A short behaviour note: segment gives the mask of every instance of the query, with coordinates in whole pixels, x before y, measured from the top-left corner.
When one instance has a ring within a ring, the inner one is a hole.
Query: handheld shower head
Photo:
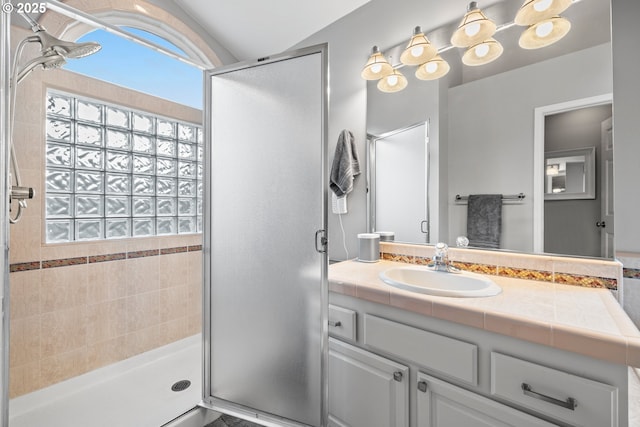
[[[47,70],[52,69],[59,68],[66,63],[65,58],[61,55],[54,52],[52,53],[43,55],[33,59],[28,62],[19,72],[16,79],[16,84],[20,83],[29,73],[39,65],[41,65],[43,69]]]
[[[43,29],[36,31],[35,35],[28,37],[29,41],[39,42],[41,45],[41,52],[44,56],[51,54],[59,54],[66,58],[81,58],[93,54],[101,49],[101,44],[94,42],[90,42],[78,43],[65,41],[52,36]]]

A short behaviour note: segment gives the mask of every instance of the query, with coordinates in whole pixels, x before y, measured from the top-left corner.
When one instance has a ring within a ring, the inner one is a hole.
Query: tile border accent
[[[623,268],[623,277],[625,278],[636,279],[640,279],[640,269],[632,268],[625,268],[627,267]]]
[[[539,281],[544,282],[594,288],[604,288],[614,291],[618,291],[618,281],[613,278],[608,278],[592,276],[545,271],[523,268],[518,268],[487,264],[467,262],[452,261],[453,266],[459,269],[476,273]],[[384,252],[380,252],[380,258],[384,260],[420,265],[426,265],[432,261],[429,257],[413,256]],[[636,270],[637,278],[640,278],[640,270]]]
[[[110,254],[82,256],[70,258],[48,260],[16,263],[10,265],[10,273],[30,271],[53,268],[106,262],[140,258],[155,256],[202,251],[202,245],[193,245],[189,246],[183,246],[167,248],[115,253]]]

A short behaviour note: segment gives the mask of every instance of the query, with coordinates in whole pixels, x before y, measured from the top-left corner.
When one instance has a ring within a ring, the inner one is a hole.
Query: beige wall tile
[[[164,255],[160,255],[159,270],[159,274],[160,288],[179,287],[185,286],[189,282],[190,272],[190,254],[186,252],[184,253],[180,253]]]
[[[91,344],[87,346],[87,368],[89,371],[126,359],[126,341],[124,335],[116,338]]]
[[[125,340],[126,358],[131,357],[150,350],[159,346],[161,341],[161,329],[159,324],[157,324],[148,328],[132,332],[125,336]]]
[[[40,297],[41,275],[41,270],[35,270],[31,271],[10,273],[10,296],[11,302],[10,313],[11,319],[19,319],[40,314]]]
[[[127,287],[127,295],[130,296],[159,290],[159,278],[160,256],[151,256],[142,258],[128,259],[126,263]]]
[[[131,333],[155,326],[161,322],[159,320],[160,292],[158,291],[131,296],[126,298],[127,333]]]
[[[188,300],[189,295],[187,286],[182,286],[178,287],[174,287],[160,290],[159,322],[162,323],[186,317],[189,298]]]
[[[10,350],[10,366],[15,367],[31,364],[39,361],[41,357],[41,339],[42,335],[40,317],[38,316],[16,319],[11,321]]]
[[[88,306],[87,313],[87,345],[93,345],[97,343],[114,339],[118,337],[123,336],[127,333],[127,304],[125,299],[118,299],[120,300],[108,301]]]
[[[87,372],[87,355],[86,346],[76,350],[46,358],[42,360],[41,365],[40,374],[43,387],[77,376],[83,373]]]
[[[40,376],[40,360],[32,363],[16,366],[10,366],[9,383],[9,397],[12,398],[32,392],[43,387]]]
[[[42,277],[40,289],[41,299],[41,312],[44,313],[67,309],[73,307],[83,306],[87,304],[87,265],[78,265],[74,266],[49,268],[42,270]]]
[[[43,314],[41,317],[41,329],[42,333],[41,346],[43,358],[48,358],[86,347],[87,339],[87,319],[88,311],[86,307],[82,306]]]
[[[18,263],[23,262],[36,261],[41,259],[40,249],[41,245],[41,221],[39,215],[25,214],[17,224],[12,225],[11,231],[9,255],[10,263]],[[29,209],[33,209],[36,206],[31,204]],[[12,211],[11,216],[15,217],[16,213]]]

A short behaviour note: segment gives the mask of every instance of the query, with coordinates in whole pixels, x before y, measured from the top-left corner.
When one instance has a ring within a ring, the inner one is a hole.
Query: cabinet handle
[[[559,406],[572,410],[574,410],[577,406],[577,402],[575,398],[569,397],[564,401],[539,393],[535,392],[530,385],[526,383],[522,383],[521,387],[525,395],[531,397]]]
[[[339,321],[329,320],[328,322],[329,326],[334,327],[338,327],[342,326],[341,321]]]
[[[395,381],[400,382],[401,382],[403,377],[403,373],[399,371],[397,371],[393,373],[393,377]]]
[[[426,381],[420,381],[417,383],[417,387],[419,391],[426,393],[427,391],[428,385]]]

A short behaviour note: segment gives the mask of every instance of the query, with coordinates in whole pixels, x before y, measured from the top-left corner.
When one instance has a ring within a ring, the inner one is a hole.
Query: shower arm
[[[44,31],[46,30],[39,24],[30,16],[25,12],[23,11],[18,11],[18,14],[30,25],[33,32]]]

